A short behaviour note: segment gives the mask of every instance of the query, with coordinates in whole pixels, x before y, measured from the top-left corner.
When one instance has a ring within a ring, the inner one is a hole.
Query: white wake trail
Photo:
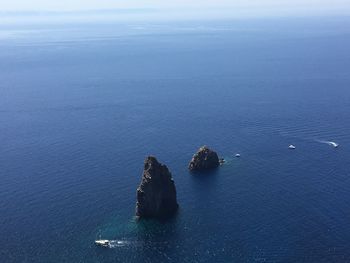
[[[335,148],[336,148],[340,145],[338,143],[331,141],[317,140],[315,141],[322,143],[327,144],[334,147]]]

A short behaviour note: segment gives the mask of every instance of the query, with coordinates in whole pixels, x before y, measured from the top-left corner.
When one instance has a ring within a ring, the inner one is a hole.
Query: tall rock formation
[[[137,190],[136,216],[141,218],[158,217],[166,217],[175,213],[178,208],[175,185],[171,174],[166,165],[160,164],[155,157],[150,156],[145,159],[144,165],[144,169],[141,182]]]

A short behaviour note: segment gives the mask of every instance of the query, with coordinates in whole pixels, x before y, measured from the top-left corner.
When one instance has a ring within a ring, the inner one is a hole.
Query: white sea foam
[[[132,245],[132,242],[123,240],[110,240],[109,244],[109,248],[112,248],[123,247]]]
[[[331,141],[330,141],[316,140],[318,141],[318,142],[327,144],[334,147],[335,148],[336,148],[340,145],[338,143]]]

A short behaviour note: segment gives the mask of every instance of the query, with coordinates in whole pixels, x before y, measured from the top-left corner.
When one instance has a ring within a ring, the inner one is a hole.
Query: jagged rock
[[[197,153],[193,155],[192,159],[189,164],[189,170],[194,171],[200,171],[212,169],[217,167],[221,164],[220,163],[217,153],[206,146],[202,146],[197,152]]]
[[[171,215],[175,213],[178,208],[175,185],[171,174],[168,169],[166,165],[160,164],[155,157],[150,156],[145,159],[144,165],[144,169],[141,182],[137,190],[136,217],[166,217]]]

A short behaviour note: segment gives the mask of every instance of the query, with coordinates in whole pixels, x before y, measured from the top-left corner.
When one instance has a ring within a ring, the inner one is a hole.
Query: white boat
[[[336,148],[340,145],[334,142],[329,142],[329,144],[335,148]]]
[[[222,165],[227,161],[223,158],[219,158],[219,164]]]
[[[236,158],[237,156],[237,158],[241,156],[238,152],[235,156]]]
[[[99,239],[96,239],[94,243],[96,244],[94,245],[105,247],[110,247],[111,243],[111,241],[106,239],[102,239],[101,237],[101,233],[99,236]]]
[[[100,240],[95,240],[95,244],[99,246],[105,247],[109,247],[110,245],[110,241],[108,240],[98,239]]]
[[[297,148],[293,145],[289,145],[288,148],[291,149],[295,149]]]

